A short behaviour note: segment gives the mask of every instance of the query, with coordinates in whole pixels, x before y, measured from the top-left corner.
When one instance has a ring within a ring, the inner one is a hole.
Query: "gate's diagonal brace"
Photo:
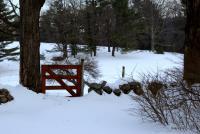
[[[60,83],[62,87],[68,87],[63,81],[61,78],[57,77],[53,78],[59,83]],[[46,69],[46,73],[47,72],[52,76],[56,76],[56,75],[52,70],[48,69]],[[73,96],[76,96],[76,94],[73,90],[69,90],[68,88],[64,88]]]

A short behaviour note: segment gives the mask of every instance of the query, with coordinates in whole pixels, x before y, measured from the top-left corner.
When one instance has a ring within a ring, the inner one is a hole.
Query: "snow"
[[[129,95],[122,94],[122,96],[118,97],[112,94],[110,95],[104,94],[100,96],[92,92],[81,97],[74,98],[48,94],[45,95],[32,92],[19,85],[18,81],[19,69],[19,62],[7,61],[0,62],[0,88],[7,88],[15,98],[13,101],[6,104],[0,105],[0,133],[9,134],[67,134],[65,133],[74,134],[148,134],[192,134],[192,133],[173,130],[168,127],[164,127],[159,124],[143,121],[137,112],[138,105],[133,101]],[[182,62],[183,55],[179,54],[167,53],[163,55],[157,55],[147,51],[136,51],[126,54],[116,53],[116,57],[107,56],[111,54],[106,52],[106,48],[99,48],[97,60],[99,64],[102,74],[102,78],[99,80],[107,80],[110,84],[114,83],[115,84],[119,82],[121,66],[126,66],[126,73],[127,75],[134,70],[134,76],[138,79],[137,74],[150,71],[151,70],[156,71],[159,69],[165,69],[180,65],[176,64]],[[52,54],[46,52],[47,48],[49,50],[55,45],[51,44],[42,44],[41,49],[41,53],[45,54],[46,59],[49,60]],[[43,65],[47,61],[42,61]]]
[[[132,77],[137,80],[140,80],[140,75],[143,73],[155,73],[171,68],[181,66],[183,55],[175,53],[166,53],[162,55],[158,54],[154,54],[153,52],[147,51],[139,51],[141,50],[131,52],[126,54],[122,54],[118,52],[115,57],[110,56],[108,56],[112,54],[108,53],[105,53],[107,49],[108,48],[101,48],[100,51],[101,53],[98,54],[97,61],[99,61],[100,70],[101,70],[104,79],[109,80],[110,83],[114,83],[121,78],[122,66],[125,66],[125,76],[128,77]]]
[[[7,87],[5,88],[9,88],[11,92],[15,97],[15,101],[0,106],[0,126],[1,132],[8,134],[45,134],[43,133],[52,134],[63,134],[67,133],[74,134],[123,134],[121,133],[128,134],[138,133],[143,134],[178,134],[177,131],[162,127],[158,124],[141,122],[143,121],[133,112],[134,104],[130,97],[131,96],[123,95],[121,97],[117,97],[113,95],[107,95],[99,96],[94,93],[93,92],[83,97],[77,98],[68,98],[51,96],[47,96],[40,94],[36,94],[32,92],[27,90],[20,86],[12,87]]]

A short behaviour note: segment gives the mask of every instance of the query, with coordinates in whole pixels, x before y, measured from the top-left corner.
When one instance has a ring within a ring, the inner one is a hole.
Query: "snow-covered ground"
[[[93,92],[82,97],[76,98],[38,94],[32,92],[25,89],[19,85],[19,62],[7,61],[0,62],[0,88],[8,88],[13,96],[15,97],[15,100],[9,103],[0,106],[0,133],[5,134],[67,134],[65,133],[74,134],[183,134],[183,132],[172,130],[168,127],[162,127],[161,125],[150,122],[143,121],[137,112],[137,104],[133,101],[129,95],[123,95],[119,97],[112,95],[103,94],[102,96],[99,96]],[[106,52],[106,48],[100,47],[98,53],[97,59],[102,76],[99,80],[105,80],[116,85],[120,78],[122,65],[126,67],[126,75],[127,77],[132,73],[135,79],[139,79],[139,74],[141,73],[153,71],[154,72],[165,69],[179,66],[182,61],[183,55],[171,53],[166,53],[163,55],[157,55],[147,51],[136,51],[126,54],[116,53],[116,57],[107,56],[111,54]],[[41,53],[44,54],[48,61],[52,55],[52,54],[46,52],[47,48],[49,50],[55,45],[51,44],[42,44],[41,49]],[[191,134],[188,131],[186,134]],[[43,64],[47,62],[42,61]]]
[[[100,70],[102,77],[98,79],[100,80],[105,80],[109,82],[111,84],[118,82],[121,78],[122,65],[123,66],[125,66],[126,70],[125,68],[126,77],[132,77],[137,80],[141,79],[140,78],[141,73],[156,73],[162,70],[163,70],[179,66],[181,66],[181,65],[183,61],[183,56],[182,54],[172,53],[166,53],[162,55],[160,54],[154,54],[153,52],[147,51],[139,51],[141,50],[131,52],[124,54],[120,52],[116,52],[116,56],[114,57],[111,56],[111,53],[108,53],[106,47],[100,47],[98,48],[97,57],[94,59],[98,62],[99,70]],[[19,62],[8,61],[4,60],[6,61],[0,62],[1,73],[0,71],[0,83],[2,83],[5,85],[14,85],[12,86],[18,85],[19,78],[18,73],[19,75]],[[41,64],[51,64],[50,62],[52,57],[59,54],[58,52],[50,53],[47,52],[47,50],[52,50],[53,47],[54,49],[55,44],[49,43],[43,43],[42,42],[40,52],[41,50],[41,54],[45,55],[46,60],[45,61],[41,61]],[[19,43],[15,42],[12,45],[16,46]]]

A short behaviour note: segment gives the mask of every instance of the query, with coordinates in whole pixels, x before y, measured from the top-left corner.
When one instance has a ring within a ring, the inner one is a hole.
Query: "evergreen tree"
[[[19,51],[18,53],[19,48],[17,47],[15,47],[9,48],[8,45],[13,42],[9,41],[2,41],[4,42],[0,42],[0,61],[2,61],[6,59],[11,60],[18,60],[17,57],[18,54],[19,56]]]
[[[17,17],[14,13],[14,11],[12,10],[10,11],[7,7],[3,0],[0,0],[0,61],[7,59],[12,60],[16,60],[16,56],[20,54],[19,53],[17,50],[20,48],[16,47],[10,47],[7,45],[11,44],[14,39],[14,34],[16,33]]]
[[[76,56],[78,52],[78,48],[77,44],[78,44],[80,39],[81,23],[80,25],[81,19],[80,12],[77,5],[76,1],[56,0],[55,1],[51,3],[50,8],[42,15],[40,25],[41,23],[42,32],[42,36],[45,41],[49,38],[53,39],[58,45],[55,49],[58,51],[61,51],[63,55],[63,59],[67,58],[69,57],[68,48],[71,48],[71,55],[75,57]],[[50,37],[54,34],[54,38]]]
[[[98,29],[99,25],[98,27],[97,17],[98,19],[98,13],[97,9],[98,3],[96,0],[86,0],[86,4],[85,19],[85,38],[86,42],[88,45],[88,50],[90,51],[91,55],[92,57],[92,55],[96,56],[96,52],[97,46],[96,48],[98,41],[98,31],[99,33]]]
[[[129,39],[128,39],[130,35],[131,29],[132,29],[130,23],[129,18],[131,13],[129,9],[128,0],[113,0],[112,2],[113,10],[114,8],[115,18],[115,29],[112,35],[113,46],[112,55],[113,57],[115,54],[115,47],[121,47],[126,48],[131,45],[129,45]]]
[[[99,34],[100,42],[99,42],[100,44],[108,46],[108,52],[111,52],[112,40],[112,34],[114,33],[115,23],[114,25],[115,19],[114,11],[112,7],[112,2],[108,0],[98,0],[99,6],[98,8],[100,16],[99,14],[99,21],[98,19],[100,29]]]

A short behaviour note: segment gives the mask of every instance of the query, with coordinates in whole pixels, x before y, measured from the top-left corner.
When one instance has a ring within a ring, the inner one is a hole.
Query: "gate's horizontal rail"
[[[46,89],[51,90],[59,89],[62,90],[66,90],[66,89],[70,90],[77,89],[77,86],[46,86]]]
[[[47,89],[48,90],[66,90],[74,97],[81,96],[82,78],[82,65],[42,65],[42,92],[45,93]],[[66,74],[66,75],[55,74],[57,73],[51,70],[59,70],[57,69],[65,70],[70,69],[74,69],[76,70],[76,74],[70,75]],[[61,86],[46,86],[46,80],[48,80],[49,79],[53,79],[57,81],[60,85]],[[69,80],[70,83],[70,80],[75,80],[74,86],[70,86],[62,80]]]
[[[79,76],[71,76],[57,75],[53,75],[55,76],[50,75],[46,75],[45,78],[48,79],[59,79],[57,78],[63,79],[67,79],[71,80],[72,79],[77,79],[81,77]]]
[[[79,69],[83,66],[79,65],[42,65],[43,67],[51,69]]]

